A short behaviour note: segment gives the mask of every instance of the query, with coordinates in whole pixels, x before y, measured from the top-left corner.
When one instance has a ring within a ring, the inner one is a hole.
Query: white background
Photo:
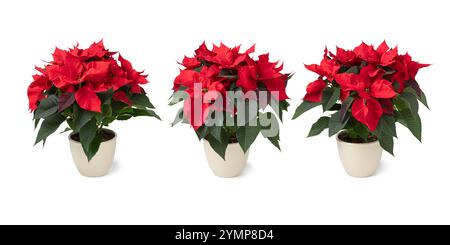
[[[450,181],[448,115],[449,44],[448,25],[450,18],[445,1],[150,1],[0,1],[0,67],[1,75],[0,116],[0,224],[7,224],[448,224],[450,220]],[[335,139],[323,134],[314,138],[306,138],[310,126],[322,114],[319,108],[294,121],[289,120],[304,93],[306,84],[317,77],[304,68],[303,63],[319,63],[325,46],[333,50],[335,45],[351,49],[363,40],[377,45],[385,39],[391,45],[398,45],[402,53],[408,51],[415,60],[434,65],[420,71],[417,79],[428,96],[431,111],[421,108],[423,127],[423,144],[419,143],[406,129],[398,125],[399,137],[395,145],[396,158],[385,153],[378,173],[371,178],[359,179],[347,176],[339,161]],[[188,126],[182,125],[173,128],[169,125],[178,109],[167,106],[174,77],[178,74],[178,63],[184,55],[191,55],[204,39],[209,44],[222,41],[230,46],[242,44],[244,49],[256,42],[257,54],[269,52],[272,59],[285,61],[285,72],[297,72],[288,87],[292,105],[281,130],[282,153],[261,137],[252,146],[248,165],[241,177],[229,179],[215,177],[206,163],[202,145]],[[109,175],[101,178],[85,178],[78,173],[72,161],[66,135],[52,134],[43,150],[41,145],[33,147],[35,135],[25,92],[34,72],[34,65],[43,65],[43,60],[50,60],[54,47],[67,48],[79,41],[82,48],[103,38],[108,49],[119,51],[139,69],[145,69],[151,80],[146,89],[164,121],[142,118],[113,123],[112,127],[119,135],[114,165]]]

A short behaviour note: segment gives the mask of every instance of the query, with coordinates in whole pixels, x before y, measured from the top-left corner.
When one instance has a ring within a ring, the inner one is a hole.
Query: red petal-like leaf
[[[389,99],[395,97],[397,93],[395,91],[391,83],[388,81],[384,79],[377,79],[370,87],[370,95],[376,98],[380,98]]]
[[[363,98],[359,98],[354,101],[352,108],[352,114],[358,121],[367,126],[369,130],[374,131],[377,127],[379,120],[383,113],[383,109],[378,101],[372,98],[368,98],[364,99]]]
[[[101,101],[99,97],[96,94],[87,84],[79,89],[78,90],[75,94],[75,98],[77,102],[78,105],[82,108],[89,111],[100,112],[101,112]]]
[[[131,105],[131,103],[128,97],[124,91],[119,90],[115,92],[113,96],[113,99],[117,101],[120,101],[129,105],[130,107]]]
[[[312,102],[320,102],[322,98],[322,94],[323,90],[327,87],[327,85],[324,80],[319,79],[315,81],[308,84],[307,89],[307,93],[304,97],[303,100],[309,101]]]

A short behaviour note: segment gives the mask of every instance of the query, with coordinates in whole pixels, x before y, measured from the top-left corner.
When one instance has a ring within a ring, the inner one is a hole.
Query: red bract
[[[189,94],[190,100],[185,100],[184,109],[184,116],[191,115],[188,119],[196,131],[201,126],[210,112],[207,108],[215,101],[216,95],[220,94],[226,97],[226,91],[231,90],[235,91],[240,90],[244,92],[266,90],[270,92],[276,100],[281,101],[288,99],[286,92],[286,86],[289,74],[282,73],[283,65],[278,65],[278,62],[269,62],[269,54],[260,55],[258,61],[249,56],[256,50],[254,45],[244,52],[240,52],[240,46],[230,48],[221,43],[219,46],[213,45],[212,50],[208,49],[204,42],[195,52],[194,57],[184,57],[181,63],[185,68],[175,79],[173,89],[175,92],[181,89]],[[201,84],[202,106],[202,113],[192,113],[194,106],[194,88],[195,84]]]
[[[383,114],[393,115],[394,105],[393,101],[398,95],[403,93],[405,87],[409,86],[413,88],[419,97],[421,96],[421,90],[415,79],[418,69],[429,66],[426,64],[421,64],[412,60],[408,54],[403,55],[399,55],[397,47],[391,48],[384,42],[376,48],[363,42],[362,44],[352,50],[346,50],[336,47],[336,55],[325,49],[325,54],[320,64],[306,65],[307,69],[318,74],[319,78],[307,86],[307,92],[303,99],[310,102],[317,103],[322,102],[322,96],[323,92],[326,88],[339,89],[340,95],[340,99],[343,103],[350,95],[353,99],[353,103],[350,109],[354,118],[366,126],[371,132],[376,129]]]
[[[86,49],[80,49],[77,44],[73,49],[63,50],[56,48],[53,54],[53,61],[49,62],[44,68],[36,68],[41,74],[33,76],[34,81],[31,84],[28,89],[29,107],[31,111],[35,110],[42,99],[46,97],[45,92],[52,88],[58,89],[64,92],[74,93],[77,104],[83,109],[96,112],[101,112],[101,103],[97,93],[105,92],[111,89],[115,92],[114,98],[125,103],[129,104],[129,97],[123,92],[118,90],[127,85],[130,85],[129,94],[144,93],[140,85],[148,83],[147,76],[134,70],[130,62],[119,55],[120,65],[113,56],[116,52],[111,52],[105,49],[102,41],[91,45]]]

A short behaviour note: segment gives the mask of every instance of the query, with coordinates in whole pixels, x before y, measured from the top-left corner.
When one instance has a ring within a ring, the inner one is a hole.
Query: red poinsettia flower
[[[41,74],[33,77],[34,81],[30,85],[28,89],[29,105],[30,110],[34,111],[37,107],[40,101],[45,97],[44,92],[53,87],[63,92],[74,93],[76,103],[83,109],[96,112],[101,112],[101,101],[97,93],[105,92],[111,89],[115,91],[113,99],[130,104],[129,96],[124,91],[118,90],[125,86],[129,86],[129,93],[133,94],[146,92],[139,86],[148,83],[147,76],[133,69],[132,64],[120,55],[118,59],[120,66],[113,56],[117,53],[108,51],[104,46],[102,41],[91,45],[86,49],[80,49],[78,45],[73,48],[66,51],[56,48],[53,54],[53,61],[49,62],[44,68],[36,68]]]
[[[351,66],[356,64],[361,61],[360,60],[354,52],[350,50],[345,50],[341,48],[337,47],[336,48],[336,54],[332,54],[330,51],[330,56],[335,59],[337,59],[335,60],[341,64]]]
[[[28,88],[27,93],[29,100],[29,106],[30,110],[34,111],[37,107],[38,102],[42,99],[44,98],[44,91],[45,91],[51,88],[52,84],[51,82],[46,75],[34,75],[33,77],[34,81],[32,82]],[[42,71],[44,71],[39,68],[35,68],[38,70]]]
[[[324,77],[330,81],[332,81],[339,70],[340,67],[336,61],[327,57],[328,50],[326,48],[324,52],[324,57],[321,62],[320,65],[315,64],[309,65],[305,65],[305,67],[309,70],[318,74],[319,76]]]
[[[246,52],[240,54],[240,46],[232,48],[228,47],[222,43],[218,46],[214,45],[212,51],[207,48],[204,42],[196,51],[196,59],[203,60],[217,65],[221,68],[234,68],[247,59],[248,55],[254,52],[255,46],[250,47]],[[183,65],[187,68],[192,67],[193,63],[196,63],[192,59],[184,58]]]
[[[323,90],[327,87],[327,83],[323,80],[322,79],[318,79],[308,84],[306,91],[307,89],[307,92],[303,99],[304,100],[312,102],[319,102],[322,100],[322,96]]]
[[[225,86],[219,81],[215,81],[214,78],[221,70],[216,66],[206,67],[205,65],[200,72],[185,70],[181,71],[179,76],[175,79],[174,86],[174,90],[178,90],[180,86],[186,87],[183,91],[187,93],[189,97],[184,104],[184,115],[188,117],[191,124],[196,131],[201,125],[203,125],[209,114],[209,108],[219,96],[225,95]]]
[[[355,118],[356,119],[367,126],[371,131],[375,130],[383,111],[381,104],[375,99],[391,99],[397,95],[390,81],[388,81],[382,78],[382,73],[377,69],[370,65],[368,65],[361,69],[360,74],[346,73],[337,74],[335,78],[343,91],[352,92],[352,91],[357,92],[358,96],[354,102],[352,108],[352,113]],[[341,98],[345,100],[347,98]]]
[[[222,94],[225,98],[225,91],[230,89],[235,90],[241,90],[246,93],[250,91],[257,91],[261,89],[269,91],[277,100],[284,100],[288,99],[286,92],[286,84],[289,74],[282,74],[283,65],[278,65],[278,62],[269,62],[269,54],[260,55],[258,60],[254,60],[249,56],[256,50],[254,45],[244,52],[240,52],[240,46],[230,48],[221,43],[219,46],[214,45],[211,51],[204,42],[195,52],[195,57],[184,57],[181,63],[185,68],[174,80],[173,91],[179,91],[181,87],[188,94],[191,99],[184,102],[184,115],[190,115],[192,116],[187,118],[196,131],[203,124],[205,119],[210,112],[209,109],[212,103],[216,100],[216,96]],[[197,110],[202,112],[195,116],[191,115],[193,110],[194,106],[192,100],[200,95],[203,99],[199,110]],[[201,84],[201,89],[202,93],[195,95],[194,90],[195,84]],[[227,108],[212,108],[215,110],[223,110]],[[256,95],[249,99],[257,99]],[[229,109],[229,111],[234,111],[235,108]]]
[[[415,77],[419,69],[430,65],[422,64],[411,60],[409,54],[399,55],[397,47],[391,49],[384,41],[376,48],[363,42],[357,47],[352,50],[346,50],[336,47],[336,55],[325,49],[325,53],[320,65],[306,65],[307,69],[318,74],[321,77],[308,85],[303,100],[316,103],[321,102],[323,90],[329,86],[332,88],[336,87],[340,88],[340,100],[343,102],[350,96],[354,97],[353,103],[351,111],[354,118],[368,127],[371,131],[375,130],[382,115],[385,114],[392,115],[394,110],[393,99],[403,92],[406,86],[411,86],[420,94],[421,90],[415,81]]]
[[[238,69],[238,74],[239,78],[237,81],[236,85],[243,88],[244,92],[257,90],[258,86],[258,82],[264,84],[268,91],[272,93],[277,100],[285,100],[289,98],[286,93],[285,85],[288,75],[286,74],[281,74],[280,72],[283,68],[283,64],[277,67],[278,63],[269,61],[269,54],[259,55],[259,60],[247,66],[244,66]]]

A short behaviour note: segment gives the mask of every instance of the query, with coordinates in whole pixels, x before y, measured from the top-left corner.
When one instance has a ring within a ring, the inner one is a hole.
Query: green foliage
[[[36,144],[42,141],[45,143],[47,137],[54,133],[65,120],[68,126],[64,132],[72,130],[75,133],[79,133],[80,138],[80,142],[89,161],[94,157],[97,152],[102,141],[102,127],[107,126],[115,120],[126,120],[132,117],[149,116],[161,120],[154,110],[155,108],[145,94],[127,94],[131,100],[131,105],[114,100],[113,97],[114,91],[111,89],[105,92],[97,93],[101,101],[101,112],[96,112],[88,111],[79,107],[75,100],[73,93],[65,93],[54,87],[52,90],[47,91],[48,96],[39,102],[37,109],[34,112],[34,120],[35,128],[39,128],[35,143]]]
[[[330,117],[320,117],[317,122],[313,124],[308,135],[308,137],[310,137],[318,135],[324,130],[329,127]]]
[[[338,111],[331,115],[329,122],[328,129],[329,127],[329,137],[330,137],[336,134],[345,127],[348,121],[348,118],[346,121],[342,122],[340,120],[340,112]]]
[[[331,109],[336,103],[339,99],[340,93],[340,89],[338,88],[332,88],[328,87],[323,91],[321,105],[322,103],[323,110],[324,112]]]
[[[372,132],[363,124],[355,119],[352,114],[351,109],[354,100],[358,95],[355,93],[351,93],[344,102],[339,101],[340,93],[340,89],[333,86],[325,88],[322,94],[322,99],[320,103],[315,103],[303,101],[297,109],[293,119],[297,118],[305,112],[321,104],[325,112],[332,112],[331,117],[325,116],[321,117],[311,127],[308,137],[319,135],[324,130],[328,128],[330,137],[342,130],[346,130],[349,137],[355,139],[362,140],[362,142],[370,142],[377,138],[382,148],[394,156],[394,138],[397,138],[396,122],[398,122],[408,128],[417,139],[421,142],[421,119],[419,115],[419,101],[428,108],[426,96],[416,83],[412,82],[413,86],[407,86],[402,93],[397,95],[392,101],[394,105],[392,114],[384,113],[379,121],[376,129]],[[351,67],[343,69],[341,72],[353,73],[358,72],[359,67]]]
[[[93,118],[83,126],[80,130],[79,134],[80,142],[85,153],[88,159],[89,162],[97,152],[101,139],[100,133],[97,129],[96,120]],[[98,139],[100,136],[100,140]]]
[[[55,95],[51,95],[46,98],[43,99],[39,104],[37,108],[34,113],[34,119],[40,119],[45,118],[52,115],[58,111],[58,97]]]
[[[48,136],[55,132],[64,121],[65,119],[66,118],[59,114],[53,114],[44,119],[44,120],[41,125],[35,142],[35,145],[42,141],[44,141],[45,142]]]
[[[155,108],[146,95],[142,94],[134,94],[131,96],[131,100],[134,106],[138,107],[136,108],[144,109],[148,108],[149,109],[155,109]]]
[[[296,109],[296,110],[292,119],[296,119],[297,118],[304,113],[320,105],[320,103],[316,103],[307,101],[303,101]]]

